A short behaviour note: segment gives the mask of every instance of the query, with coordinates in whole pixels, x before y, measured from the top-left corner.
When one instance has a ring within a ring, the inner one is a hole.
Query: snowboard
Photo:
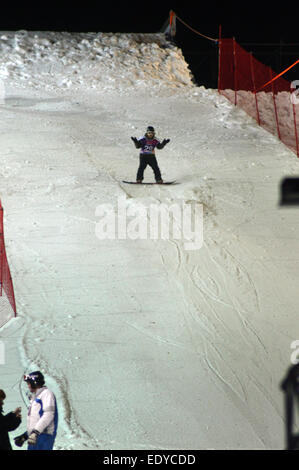
[[[176,183],[175,179],[174,181],[160,183],[154,182],[144,182],[138,183],[135,181],[124,181],[124,180],[121,182],[128,184],[145,185],[170,185]]]

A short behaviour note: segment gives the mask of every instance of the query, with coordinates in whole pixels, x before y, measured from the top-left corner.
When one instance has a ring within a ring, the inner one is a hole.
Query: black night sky
[[[218,34],[219,24],[222,24],[224,35],[228,37],[235,36],[237,40],[254,42],[259,41],[264,42],[282,39],[295,42],[297,37],[299,8],[292,2],[286,5],[281,3],[275,4],[267,2],[222,2],[195,0],[189,1],[168,1],[164,2],[152,1],[141,1],[137,3],[126,1],[118,3],[114,1],[96,1],[84,0],[77,2],[62,1],[57,3],[50,0],[35,2],[29,0],[17,6],[14,2],[1,2],[0,29],[16,30],[21,29],[36,30],[126,32],[156,32],[161,27],[168,15],[170,8],[174,11],[193,27],[211,36]]]
[[[149,1],[136,3],[125,1],[118,3],[99,0],[95,2],[87,0],[78,3],[62,1],[56,4],[52,1],[36,2],[27,1],[20,5],[6,3],[1,5],[0,30],[16,30],[23,29],[30,30],[75,31],[86,32],[90,31],[107,32],[141,32],[146,33],[159,32],[167,19],[171,8],[187,23],[195,29],[209,36],[217,38],[221,23],[223,37],[235,37],[238,42],[264,63],[271,66],[278,73],[299,58],[299,40],[298,36],[299,8],[294,2],[285,4],[254,2],[243,2],[187,1],[165,2]],[[177,21],[176,43],[182,50],[197,81],[209,86],[214,86],[217,74],[217,45],[196,35]],[[295,69],[286,78],[290,80],[299,77],[299,70]]]

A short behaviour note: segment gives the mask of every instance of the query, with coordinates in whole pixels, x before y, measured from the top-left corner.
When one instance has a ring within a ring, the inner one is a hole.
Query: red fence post
[[[4,260],[4,236],[3,217],[3,210],[2,205],[0,200],[0,264],[1,262],[0,271],[0,296],[2,296],[3,282],[3,278]]]
[[[222,72],[221,67],[222,63],[221,62],[222,44],[221,37],[222,39],[222,27],[220,24],[219,29],[219,33],[218,52],[218,93],[220,93],[221,85],[221,74]]]
[[[296,144],[296,148],[297,156],[299,159],[299,149],[298,136],[296,118],[296,110],[294,100],[292,94],[292,83],[290,83],[290,98],[292,103],[294,122],[295,138]]]
[[[235,100],[235,105],[237,105],[237,65],[236,48],[236,42],[234,37],[233,40],[233,47],[234,65],[234,82]]]
[[[281,136],[280,131],[278,117],[277,109],[275,95],[274,84],[272,81],[272,92],[274,107],[276,122],[277,131],[279,140],[281,140]],[[272,70],[270,67],[270,79],[271,81],[273,77],[272,74]]]
[[[256,109],[257,113],[257,120],[259,125],[261,125],[259,110],[258,105],[257,94],[256,89],[255,78],[253,62],[253,57],[251,52],[250,55],[250,64],[252,81],[253,85],[253,89],[255,98]]]
[[[4,235],[4,211],[0,200],[0,260],[1,264],[0,269],[0,280],[1,284],[0,291],[1,296],[5,293],[14,313],[15,318],[17,313],[12,279],[7,259],[5,246]],[[4,326],[1,323],[0,326]]]
[[[14,312],[14,316],[16,317],[17,315],[15,297],[14,292],[13,283],[6,255],[6,252],[4,252],[6,268],[7,268],[7,281],[6,279],[7,285],[8,283],[10,287],[9,300],[9,301]]]

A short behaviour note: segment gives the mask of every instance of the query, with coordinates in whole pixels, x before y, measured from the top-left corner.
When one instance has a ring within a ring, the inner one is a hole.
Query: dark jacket
[[[145,136],[139,139],[132,137],[132,139],[134,143],[136,148],[141,148],[141,153],[142,155],[147,154],[155,155],[155,148],[159,149],[163,149],[168,142],[171,140],[167,139],[164,139],[161,143],[161,141],[155,138],[149,139]]]
[[[8,432],[13,431],[20,425],[21,421],[21,419],[16,416],[15,413],[11,412],[5,415],[3,413],[2,409],[0,409],[0,450],[12,450],[8,434]]]

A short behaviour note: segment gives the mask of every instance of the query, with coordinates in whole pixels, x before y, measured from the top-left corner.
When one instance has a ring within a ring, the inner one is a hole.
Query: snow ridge
[[[0,79],[14,81],[19,86],[24,85],[40,89],[54,90],[58,87],[65,89],[87,87],[99,90],[137,86],[164,85],[171,87],[192,86],[192,76],[181,50],[168,41],[163,34],[104,33],[36,32],[21,30],[16,32],[2,32],[0,39],[1,64],[0,69]]]

